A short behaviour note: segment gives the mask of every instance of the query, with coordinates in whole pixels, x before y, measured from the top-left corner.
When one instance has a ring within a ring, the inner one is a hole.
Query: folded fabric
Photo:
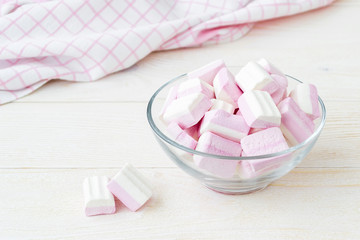
[[[129,67],[153,51],[232,41],[244,36],[252,27],[255,22],[296,14],[328,5],[334,0],[224,0],[220,1],[198,0],[181,0],[177,1],[155,0],[130,0],[112,1],[90,0],[86,1],[72,0],[33,1],[29,0],[0,0],[0,104],[12,101],[30,93],[52,79],[60,79],[74,81],[94,81],[106,75]]]

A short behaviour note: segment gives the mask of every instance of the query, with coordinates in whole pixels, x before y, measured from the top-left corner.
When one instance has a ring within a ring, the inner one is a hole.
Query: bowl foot
[[[247,194],[259,191],[264,189],[269,185],[264,185],[252,187],[248,187],[232,189],[227,189],[219,187],[212,186],[205,184],[205,186],[211,190],[222,194],[233,195],[238,195]]]

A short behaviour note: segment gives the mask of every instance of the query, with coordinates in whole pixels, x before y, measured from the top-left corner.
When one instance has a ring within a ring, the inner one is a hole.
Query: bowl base
[[[260,191],[266,188],[269,185],[264,185],[260,186],[243,188],[235,189],[228,189],[216,187],[205,184],[204,184],[207,188],[211,190],[222,194],[231,195],[238,195],[249,194],[255,192]]]

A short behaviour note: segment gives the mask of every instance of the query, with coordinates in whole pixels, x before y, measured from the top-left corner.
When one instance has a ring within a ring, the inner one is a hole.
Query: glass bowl
[[[325,124],[326,112],[324,104],[320,96],[318,99],[320,106],[321,116],[315,122],[315,131],[310,137],[303,142],[284,151],[271,154],[247,157],[233,157],[209,154],[191,149],[177,143],[167,132],[166,125],[160,118],[160,113],[167,95],[171,87],[189,78],[184,74],[171,80],[163,85],[154,93],[149,102],[147,108],[147,117],[148,121],[157,141],[170,159],[181,169],[188,174],[198,180],[207,187],[217,192],[228,194],[242,194],[249,193],[263,189],[275,180],[285,175],[301,162],[311,150],[316,142]],[[205,157],[228,164],[229,162],[238,164],[236,174],[229,178],[220,177],[194,164],[193,158],[200,156]],[[249,166],[249,161],[263,161],[272,162],[268,166],[257,172],[250,171]],[[302,83],[301,81],[293,77],[286,75],[289,81],[288,93],[297,84]]]

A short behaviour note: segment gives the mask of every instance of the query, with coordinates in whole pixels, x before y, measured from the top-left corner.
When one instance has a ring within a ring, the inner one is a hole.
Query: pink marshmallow
[[[241,143],[243,150],[243,156],[255,156],[273,153],[282,151],[289,148],[286,141],[279,127],[273,127],[255,133],[247,136],[241,139]]]
[[[283,135],[279,127],[272,127],[274,128],[269,128],[244,137],[241,141],[241,144],[243,148],[242,156],[255,156],[269,154],[279,152],[285,150],[289,148]],[[256,176],[262,173],[266,170],[271,170],[278,166],[286,160],[289,159],[288,155],[283,156],[275,157],[257,160],[245,160],[241,161],[240,165],[242,171],[246,176],[251,177]]]
[[[240,96],[241,96],[242,92],[238,87],[235,82],[234,76],[229,72],[227,68],[222,68],[217,74],[213,82],[214,89],[216,97],[216,98],[227,102],[231,104],[236,108],[237,108],[237,101]]]
[[[265,130],[261,128],[250,128],[249,135],[252,134],[253,134],[260,131]]]
[[[267,60],[264,58],[260,59],[257,62],[260,66],[264,68],[269,74],[274,74],[282,76],[286,77],[285,76],[278,68],[277,68]]]
[[[171,102],[171,103],[167,108],[164,114],[163,113],[163,118],[166,123],[175,122],[183,129],[188,128],[194,125],[199,122],[199,121],[210,108],[212,104],[209,98],[204,95],[200,93],[196,93],[194,94],[188,95],[177,99]]]
[[[210,132],[205,132],[200,136],[196,150],[202,152],[218,155],[240,157],[242,149],[240,144],[230,140],[221,137],[217,135]],[[237,165],[239,161],[222,159],[219,159],[197,155],[194,155],[194,161],[196,165],[200,168],[205,169],[210,172],[218,176],[225,178],[231,178],[235,174]]]
[[[175,141],[186,147],[193,149],[195,149],[196,145],[197,145],[197,141],[193,138],[186,132],[181,128],[180,128],[178,124],[174,122],[173,122],[168,125],[167,129],[170,135],[173,137],[174,141]]]
[[[320,110],[318,100],[318,95],[317,90],[315,86],[311,84],[307,84],[303,83],[304,84],[299,84],[291,91],[289,96],[293,99],[304,112],[313,120],[319,117],[320,117]]]
[[[177,98],[181,98],[181,97],[195,93],[201,93],[211,99],[211,98],[215,98],[214,89],[212,86],[198,78],[191,78],[179,84],[179,86],[177,90]]]
[[[282,116],[281,121],[281,125],[280,127],[284,135],[289,141],[293,146],[304,141],[310,136],[311,136],[314,131],[315,125],[313,121],[303,112],[292,98],[288,97],[279,103],[278,107]]]
[[[273,80],[277,82],[280,88],[282,88],[286,89],[288,86],[288,80],[285,75],[271,74],[269,75],[271,76]]]
[[[150,186],[144,176],[135,168],[131,164],[126,164],[111,180],[107,185],[107,187],[111,193],[118,198],[122,203],[132,211],[137,211],[141,207],[149,200],[152,195],[152,191]]]
[[[245,137],[249,133],[250,127],[246,123],[243,117],[238,115],[229,114],[229,113],[222,110],[213,110],[206,113],[201,123],[200,130],[200,134],[207,132],[211,132],[222,137],[236,142],[240,142],[241,138]]]
[[[268,92],[255,90],[256,91],[248,91],[241,95],[238,101],[239,110],[240,110],[248,126],[252,128],[267,128],[271,127],[280,126],[281,119],[281,115],[270,95]]]
[[[199,78],[209,84],[212,85],[214,79],[216,75],[220,69],[226,67],[225,64],[225,62],[221,59],[214,61],[200,68],[195,70],[188,73],[189,78]]]
[[[107,214],[111,214],[115,213],[116,209],[115,206],[106,206],[104,207],[89,207],[85,208],[85,215],[88,216],[103,215]]]
[[[197,141],[198,140],[200,135],[199,132],[200,125],[201,121],[198,122],[198,123],[193,126],[190,127],[183,130],[187,133],[187,134]]]
[[[165,112],[167,108],[172,102],[173,101],[177,98],[177,92],[179,85],[179,84],[176,85],[170,88],[169,92],[167,96],[161,111],[160,113],[160,117],[161,115],[162,117]]]
[[[271,76],[274,80],[274,81],[278,83],[279,87],[275,92],[271,94],[272,99],[273,97],[274,102],[276,105],[282,100],[287,97],[287,93],[288,81],[285,75],[283,75],[271,74]]]
[[[287,97],[287,89],[280,88],[272,94],[271,93],[271,97],[276,105],[285,98]]]

